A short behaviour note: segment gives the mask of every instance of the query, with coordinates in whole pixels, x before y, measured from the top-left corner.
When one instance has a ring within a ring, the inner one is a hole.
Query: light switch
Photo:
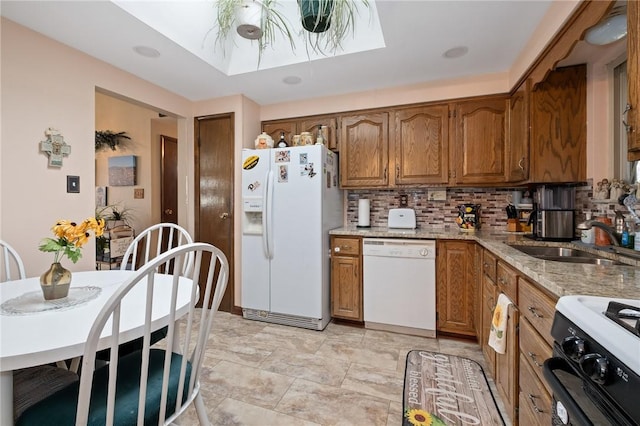
[[[135,188],[134,191],[134,199],[143,199],[144,197],[144,189],[142,188]]]

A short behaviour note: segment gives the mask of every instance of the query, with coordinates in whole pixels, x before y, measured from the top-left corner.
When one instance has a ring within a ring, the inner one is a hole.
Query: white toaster
[[[388,228],[416,229],[416,221],[415,210],[408,208],[397,208],[395,209],[390,209],[388,217]]]

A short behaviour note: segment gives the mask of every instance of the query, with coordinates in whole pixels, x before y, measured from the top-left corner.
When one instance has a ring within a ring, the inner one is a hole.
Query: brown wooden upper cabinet
[[[286,141],[291,147],[293,135],[305,132],[311,132],[315,141],[320,125],[327,126],[328,132],[328,139],[325,143],[330,150],[337,151],[337,120],[335,115],[330,116],[315,116],[291,119],[267,121],[262,123],[262,131],[272,136],[275,145],[280,138],[281,133],[284,132]]]
[[[505,182],[507,174],[507,164],[506,157],[508,128],[507,111],[508,97],[502,97],[481,99],[457,103],[455,109],[455,145],[452,150],[452,164],[454,168],[453,182],[457,184],[496,184]]]
[[[559,68],[549,73],[545,80],[538,84],[531,94],[531,161],[530,182],[578,182],[586,180],[586,65],[577,65],[572,67]]]
[[[526,181],[529,177],[529,165],[530,135],[529,131],[530,121],[530,80],[525,80],[512,95],[509,100],[509,121],[508,125],[509,131],[507,157],[507,182],[519,182]]]
[[[365,114],[340,116],[341,132],[339,149],[340,153],[339,161],[341,186],[346,188],[367,187],[386,187],[389,182],[389,114],[385,112],[379,112]]]
[[[392,132],[394,167],[395,172],[392,181],[395,185],[441,184],[448,182],[449,167],[448,163],[449,149],[449,105],[438,105],[401,109],[394,112],[395,123]]]
[[[636,1],[627,1],[627,67],[628,89],[628,103],[631,108],[626,113],[625,121],[628,125],[627,129],[628,147],[628,160],[633,161],[640,160],[640,68],[640,2]]]

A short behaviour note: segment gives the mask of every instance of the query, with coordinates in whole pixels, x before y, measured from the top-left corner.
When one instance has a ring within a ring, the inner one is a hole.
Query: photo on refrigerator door
[[[278,182],[283,183],[289,182],[288,181],[288,166],[286,165],[280,165],[279,168],[278,178]]]
[[[314,165],[312,162],[300,167],[301,172],[300,173],[301,176],[308,176],[312,178],[317,174],[314,170]]]
[[[290,151],[288,150],[284,150],[282,151],[278,151],[276,152],[275,161],[277,163],[286,163],[290,162]]]

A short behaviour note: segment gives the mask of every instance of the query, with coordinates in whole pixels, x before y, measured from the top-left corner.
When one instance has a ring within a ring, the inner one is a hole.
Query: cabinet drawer
[[[335,236],[331,238],[331,248],[332,254],[345,255],[352,255],[356,256],[360,254],[360,238],[348,237],[335,237]]]
[[[496,274],[497,280],[496,282],[501,292],[503,292],[514,304],[518,305],[517,296],[517,272],[507,265],[500,261],[498,261],[497,265]]]
[[[548,296],[536,288],[534,284],[519,276],[518,293],[518,303],[521,313],[530,323],[534,328],[550,346],[553,346],[553,339],[550,333],[551,328],[555,311],[555,302]]]
[[[551,390],[543,377],[543,362],[552,356],[552,349],[540,335],[536,332],[531,324],[526,320],[522,320],[520,323],[520,348],[523,355],[538,378],[545,386],[548,392],[551,393]]]
[[[520,356],[520,373],[519,378],[520,382],[520,394],[519,401],[521,410],[525,409],[538,420],[533,424],[544,425],[551,425],[551,397],[542,384],[537,378],[535,374],[522,354]]]
[[[485,249],[483,252],[482,267],[483,273],[493,281],[496,282],[496,270],[497,258],[491,253]]]

